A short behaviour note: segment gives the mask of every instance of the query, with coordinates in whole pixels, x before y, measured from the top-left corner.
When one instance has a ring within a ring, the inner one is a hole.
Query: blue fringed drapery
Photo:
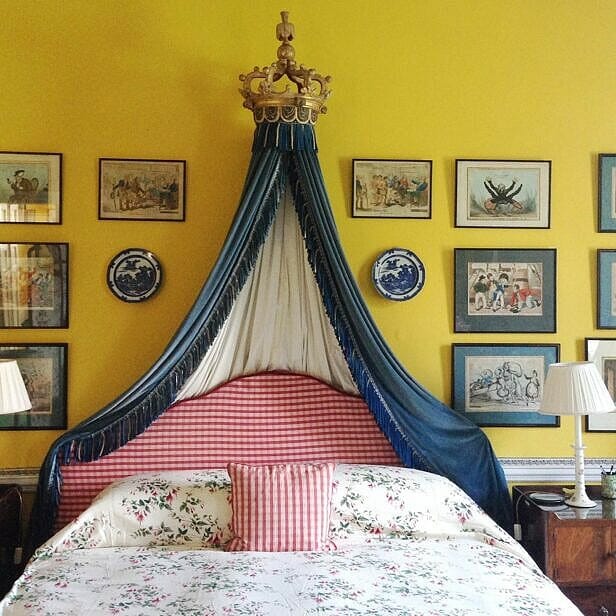
[[[255,133],[253,153],[239,207],[217,263],[188,315],[159,359],[143,377],[116,400],[60,437],[51,448],[42,466],[31,526],[31,547],[36,547],[51,535],[62,483],[60,465],[78,461],[92,461],[116,449],[142,432],[172,404],[179,390],[198,365],[227,317],[234,301],[251,271],[287,187],[291,187],[311,266],[315,274],[325,307],[357,387],[399,456],[406,465],[441,474],[453,480],[482,506],[503,527],[510,530],[512,519],[510,498],[502,469],[482,431],[469,421],[440,402],[413,380],[393,355],[372,320],[346,263],[338,238],[317,157],[314,130],[311,125],[279,122],[258,124]]]

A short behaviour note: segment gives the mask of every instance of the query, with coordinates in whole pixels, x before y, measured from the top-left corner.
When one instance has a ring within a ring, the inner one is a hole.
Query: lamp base
[[[565,500],[565,504],[571,507],[586,508],[591,508],[597,506],[597,503],[588,498],[588,496],[584,493],[580,494],[576,494]]]

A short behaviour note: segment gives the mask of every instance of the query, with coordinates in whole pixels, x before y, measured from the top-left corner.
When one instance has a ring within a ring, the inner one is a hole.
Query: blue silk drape
[[[50,449],[42,467],[31,523],[30,547],[36,547],[51,535],[61,489],[61,464],[94,460],[116,449],[142,432],[173,402],[177,393],[199,363],[224,322],[253,265],[287,187],[291,187],[309,258],[328,314],[357,387],[399,456],[406,465],[444,475],[459,485],[508,531],[512,525],[511,503],[503,471],[484,433],[468,420],[436,399],[412,378],[393,355],[370,316],[342,252],[318,160],[314,129],[311,125],[278,122],[258,124],[255,133],[252,156],[239,206],[218,260],[188,315],[157,362],[128,390],[110,404],[60,437]]]

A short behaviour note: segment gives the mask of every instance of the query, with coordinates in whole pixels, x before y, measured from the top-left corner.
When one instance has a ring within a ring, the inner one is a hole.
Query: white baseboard
[[[569,458],[499,458],[508,482],[522,482],[537,483],[548,482],[561,483],[565,482],[574,483],[575,479],[575,468],[573,456]],[[612,465],[616,466],[616,458],[586,458],[584,463],[585,469],[585,481],[589,483],[601,483],[601,467],[609,469]]]

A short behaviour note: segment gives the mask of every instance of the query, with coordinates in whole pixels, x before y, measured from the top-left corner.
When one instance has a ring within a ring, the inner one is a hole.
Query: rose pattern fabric
[[[229,478],[225,471],[202,471],[140,475],[117,482],[100,494],[90,509],[39,549],[16,584],[0,604],[1,616],[66,616],[86,613],[90,616],[298,616],[452,616],[580,616],[580,612],[535,565],[523,549],[460,490],[442,477],[409,469],[339,464],[335,469],[330,536],[338,549],[327,552],[227,552],[220,548],[230,537]]]

